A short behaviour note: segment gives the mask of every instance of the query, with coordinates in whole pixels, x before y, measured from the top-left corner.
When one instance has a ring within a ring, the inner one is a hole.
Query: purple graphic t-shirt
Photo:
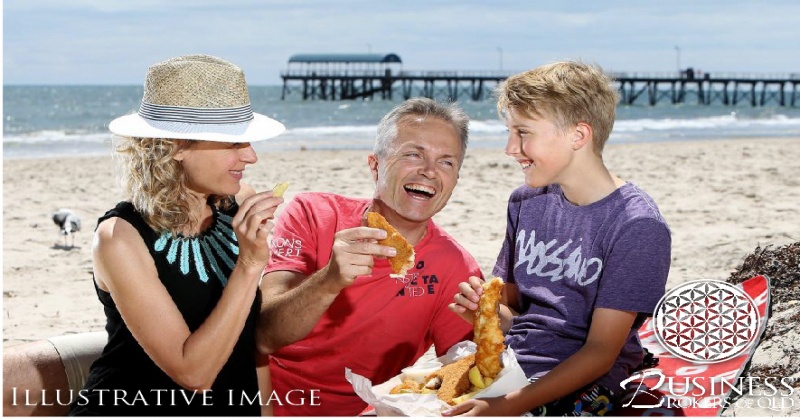
[[[637,333],[638,328],[664,294],[671,259],[671,239],[668,227],[651,197],[631,183],[626,183],[605,198],[586,206],[576,206],[567,201],[558,185],[541,188],[521,187],[514,191],[509,199],[506,237],[493,273],[518,287],[520,315],[514,318],[505,342],[513,348],[522,367],[529,378],[540,377],[579,350],[587,337],[594,308],[607,308],[640,313],[617,360],[609,373],[596,382],[618,392],[619,384],[642,359],[642,350]]]

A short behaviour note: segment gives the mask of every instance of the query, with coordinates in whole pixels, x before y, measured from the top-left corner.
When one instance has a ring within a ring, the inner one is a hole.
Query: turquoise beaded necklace
[[[166,260],[171,265],[177,265],[181,274],[187,276],[191,273],[193,268],[202,282],[207,283],[211,274],[215,276],[224,287],[227,282],[227,277],[222,271],[217,262],[221,261],[229,270],[233,269],[235,262],[226,250],[230,251],[234,256],[238,256],[239,251],[238,242],[232,227],[232,216],[221,213],[212,205],[213,219],[212,226],[198,236],[188,237],[181,235],[174,235],[169,232],[163,232],[154,245],[155,251],[160,252],[166,251]]]

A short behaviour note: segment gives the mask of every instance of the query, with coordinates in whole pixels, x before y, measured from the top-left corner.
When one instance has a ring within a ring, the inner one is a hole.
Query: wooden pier
[[[417,96],[457,101],[466,99],[476,101],[490,99],[497,84],[515,72],[489,71],[410,71],[402,69],[399,57],[395,54],[360,54],[315,55],[305,54],[291,57],[289,68],[280,74],[283,80],[282,99],[296,92],[302,95],[302,100],[406,99]],[[754,107],[770,105],[800,107],[800,73],[770,74],[740,73],[700,73],[690,68],[680,72],[651,73],[611,72],[620,93],[620,103],[626,105],[656,105],[660,103],[737,106],[747,104]]]
[[[477,72],[466,74],[460,72],[440,71],[425,71],[413,72],[403,71],[396,74],[387,71],[382,74],[358,73],[323,73],[313,72],[309,74],[282,73],[283,82],[282,99],[293,92],[301,92],[303,100],[339,100],[362,99],[393,99],[398,96],[406,99],[417,96],[455,100],[466,99],[478,101],[490,97],[493,88],[509,75],[490,72]]]
[[[674,104],[693,103],[700,105],[709,105],[716,104],[734,106],[747,103],[752,107],[770,105],[800,107],[800,73],[774,74],[739,73],[706,73],[699,77],[687,72],[676,73],[648,74],[614,73],[611,74],[618,85],[622,104],[632,105],[643,102],[648,105],[655,105],[663,101]]]

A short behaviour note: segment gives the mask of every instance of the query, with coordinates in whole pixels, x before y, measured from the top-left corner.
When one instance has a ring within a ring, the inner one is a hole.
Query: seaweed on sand
[[[773,249],[768,245],[764,247],[758,246],[728,278],[728,282],[738,284],[756,275],[766,275],[770,280],[773,315],[768,324],[761,346],[768,346],[782,350],[784,357],[774,360],[769,364],[754,364],[748,375],[762,377],[791,377],[797,375],[800,364],[800,354],[791,348],[795,340],[787,336],[790,332],[794,333],[800,320],[800,241],[791,244]],[[800,381],[794,381],[794,387],[800,387]]]

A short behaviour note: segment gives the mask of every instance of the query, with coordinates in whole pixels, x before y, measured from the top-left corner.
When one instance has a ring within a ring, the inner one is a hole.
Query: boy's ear
[[[593,136],[593,132],[592,127],[588,124],[584,122],[579,122],[575,127],[572,134],[572,146],[573,150],[579,150],[591,141]]]

